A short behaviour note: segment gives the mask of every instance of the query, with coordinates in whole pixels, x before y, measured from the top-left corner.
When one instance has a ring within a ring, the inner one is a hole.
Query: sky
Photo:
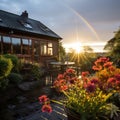
[[[20,15],[23,11],[27,10],[30,19],[31,18],[40,21],[56,33],[61,37],[63,37],[62,42],[65,47],[74,47],[77,45],[86,45],[90,46],[97,51],[102,50],[103,46],[105,45],[107,41],[114,37],[115,31],[117,31],[120,27],[120,0],[0,0],[0,9],[3,10]]]

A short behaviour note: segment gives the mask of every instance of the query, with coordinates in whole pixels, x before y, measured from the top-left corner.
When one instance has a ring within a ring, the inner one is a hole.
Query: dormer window
[[[32,29],[32,26],[28,23],[24,23],[24,27]]]
[[[49,31],[50,31],[47,27],[41,24],[39,25],[42,30],[46,32]]]
[[[18,20],[18,22],[26,28],[31,29],[33,28],[30,23],[26,22],[25,22],[22,20]]]

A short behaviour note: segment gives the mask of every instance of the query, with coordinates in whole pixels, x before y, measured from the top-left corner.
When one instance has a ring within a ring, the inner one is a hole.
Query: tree
[[[65,49],[62,44],[62,42],[60,42],[59,45],[59,60],[62,61],[65,59],[65,55],[66,55]]]
[[[115,34],[113,38],[108,41],[104,48],[106,50],[108,50],[108,56],[111,56],[115,62],[116,61],[119,59],[120,59],[120,29],[116,32],[115,33]]]
[[[83,46],[84,53],[85,52],[93,52],[93,49],[89,46]]]

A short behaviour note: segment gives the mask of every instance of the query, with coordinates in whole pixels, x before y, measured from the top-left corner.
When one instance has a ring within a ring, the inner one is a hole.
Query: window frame
[[[53,44],[54,43],[50,42],[46,41],[48,42],[42,42],[40,43],[41,45],[40,51],[41,50],[40,54],[43,56],[53,56]],[[48,52],[51,50],[51,53]],[[50,44],[52,45],[49,45]]]

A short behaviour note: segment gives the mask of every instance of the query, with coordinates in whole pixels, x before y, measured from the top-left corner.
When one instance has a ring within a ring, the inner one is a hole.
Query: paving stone
[[[52,104],[53,110],[53,112],[51,113],[41,112],[41,110],[40,109],[36,111],[31,113],[31,114],[28,115],[17,119],[18,120],[67,120],[67,116],[65,112],[63,107],[55,104]],[[33,108],[34,110],[35,108],[36,107]],[[37,107],[39,106],[35,106]]]

